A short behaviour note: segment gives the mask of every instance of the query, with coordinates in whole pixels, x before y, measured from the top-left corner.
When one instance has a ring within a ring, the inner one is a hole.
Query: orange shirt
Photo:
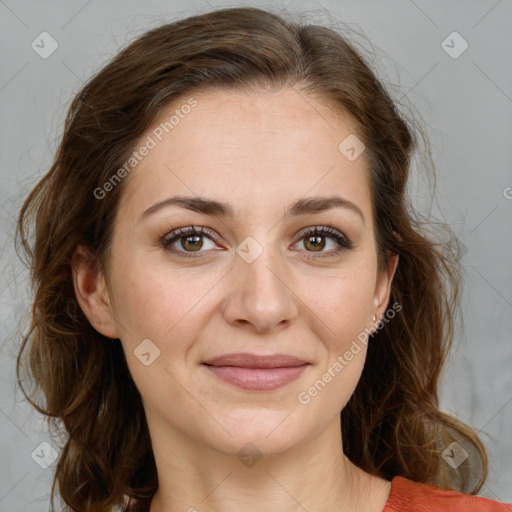
[[[417,483],[402,477],[397,476],[392,479],[392,485],[390,495],[386,504],[382,512],[499,512],[512,512],[512,505],[499,502],[481,497],[473,496],[450,490],[442,490],[430,485]]]
[[[443,490],[430,485],[418,483],[396,475],[392,480],[390,495],[382,512],[512,512],[512,505],[499,502],[481,497],[473,496],[450,490]],[[133,504],[126,509],[131,512],[149,512],[149,503],[145,502],[144,504]]]

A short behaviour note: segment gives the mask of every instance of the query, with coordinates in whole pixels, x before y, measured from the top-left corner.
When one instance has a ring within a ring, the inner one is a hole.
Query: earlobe
[[[98,269],[90,255],[83,246],[77,246],[72,258],[72,269],[74,289],[77,300],[82,310],[93,327],[99,332],[105,336],[112,338],[119,338],[113,311],[107,287],[103,276]]]

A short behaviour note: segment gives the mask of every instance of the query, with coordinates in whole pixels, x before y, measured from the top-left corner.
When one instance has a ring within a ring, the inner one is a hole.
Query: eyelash
[[[206,251],[194,251],[190,252],[184,251],[180,251],[170,247],[174,242],[186,237],[195,235],[206,236],[215,242],[215,236],[213,232],[207,228],[201,227],[199,231],[193,226],[177,229],[169,233],[161,239],[161,243],[164,249],[174,254],[179,254],[179,257],[192,258],[202,257],[192,254],[195,252],[200,253]],[[329,226],[314,226],[299,233],[300,236],[299,241],[307,237],[319,236],[324,237],[329,237],[335,240],[338,245],[337,249],[326,252],[328,253],[318,252],[323,255],[315,256],[321,258],[339,254],[341,252],[354,249],[354,247],[351,241],[345,236],[337,230]],[[305,251],[314,253],[316,251]]]

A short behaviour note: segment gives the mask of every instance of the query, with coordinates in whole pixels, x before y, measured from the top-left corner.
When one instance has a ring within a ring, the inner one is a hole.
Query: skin
[[[151,512],[208,511],[382,511],[390,491],[390,482],[365,474],[343,455],[339,414],[354,391],[364,366],[366,346],[306,405],[296,398],[318,380],[364,329],[378,326],[371,318],[385,313],[399,256],[391,255],[386,271],[378,272],[366,154],[350,162],[337,147],[349,135],[359,131],[350,116],[337,114],[327,104],[288,87],[276,92],[254,90],[243,94],[215,89],[193,95],[199,103],[135,168],[127,178],[116,218],[108,276],[104,276],[89,265],[80,246],[74,254],[75,291],[80,304],[92,325],[104,335],[121,339],[131,374],[142,396],[158,470],[159,488],[151,504]],[[311,363],[298,379],[273,391],[246,391],[217,379],[200,362],[231,352],[282,353],[293,355]],[[235,217],[219,218],[174,206],[162,209],[140,220],[141,213],[154,204],[176,194],[206,197],[230,203]],[[364,220],[347,208],[335,208],[319,213],[283,218],[284,208],[300,198],[335,194],[354,202],[362,211]],[[330,225],[350,239],[354,248],[336,253],[337,242],[327,234],[319,253],[300,232],[305,228]],[[166,252],[160,240],[173,230],[194,225],[211,229],[216,238],[202,237],[202,243],[182,237],[172,244],[179,253]],[[251,264],[238,255],[235,250],[250,235],[264,250]],[[149,339],[161,352],[147,367],[133,353],[143,339]],[[256,446],[262,458],[249,467],[236,456],[249,442]],[[186,97],[168,106],[164,119],[185,103]],[[139,140],[144,141],[160,120]],[[179,257],[187,251],[196,257]]]

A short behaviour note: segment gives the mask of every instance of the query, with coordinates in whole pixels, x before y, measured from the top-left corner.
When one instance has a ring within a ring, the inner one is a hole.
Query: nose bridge
[[[241,272],[240,278],[244,279],[248,275],[253,285],[260,283],[267,286],[273,282],[277,278],[275,274],[283,266],[279,264],[280,247],[279,240],[274,240],[273,231],[262,224],[257,224],[245,238],[240,243],[237,247],[236,251],[239,257],[243,261],[238,261],[237,265]]]
[[[274,236],[275,231],[259,223],[239,244],[236,249],[237,257],[234,264],[233,283],[225,312],[228,316],[230,321],[242,320],[249,321],[259,330],[265,330],[286,320],[290,320],[295,310],[291,283],[286,283],[290,278],[285,264],[280,257],[280,249],[282,245]]]

